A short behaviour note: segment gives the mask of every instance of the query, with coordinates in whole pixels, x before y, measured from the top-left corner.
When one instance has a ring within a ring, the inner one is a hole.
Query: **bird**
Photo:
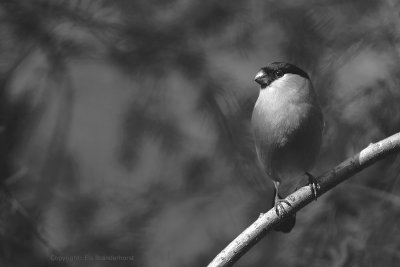
[[[316,200],[320,182],[310,172],[314,165],[321,147],[324,124],[323,114],[310,78],[307,73],[295,65],[284,62],[273,62],[260,69],[254,79],[260,86],[259,94],[253,110],[251,122],[257,157],[265,175],[274,182],[274,192],[273,207],[280,218],[285,217],[281,223],[273,228],[277,231],[287,233],[291,231],[296,222],[296,215],[285,216],[284,204],[291,206],[289,202],[283,199],[280,194],[280,188],[284,185],[294,185],[304,175],[308,176],[308,182]]]

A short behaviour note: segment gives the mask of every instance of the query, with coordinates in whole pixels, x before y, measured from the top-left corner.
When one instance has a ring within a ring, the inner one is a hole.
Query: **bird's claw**
[[[284,207],[282,203],[284,203],[291,207],[292,206],[289,201],[288,201],[284,199],[279,199],[281,200],[276,200],[275,205],[275,210],[278,217],[280,218],[287,214],[287,212]],[[282,213],[279,211],[282,210]]]
[[[313,195],[314,195],[315,200],[317,200],[318,195],[320,188],[320,184],[318,179],[311,174],[307,172],[305,173],[308,177],[309,184]]]

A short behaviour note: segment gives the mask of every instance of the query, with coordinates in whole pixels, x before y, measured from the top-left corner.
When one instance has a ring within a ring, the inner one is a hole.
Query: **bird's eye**
[[[278,77],[282,77],[283,75],[283,74],[282,70],[276,70],[275,72],[275,76]]]

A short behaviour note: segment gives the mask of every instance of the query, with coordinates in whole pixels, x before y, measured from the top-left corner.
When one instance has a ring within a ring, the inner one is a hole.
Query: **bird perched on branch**
[[[278,189],[284,184],[295,184],[297,179],[306,173],[315,198],[319,187],[318,182],[309,172],[313,166],[320,149],[323,129],[323,115],[309,77],[303,70],[289,63],[275,62],[262,68],[255,77],[255,81],[262,86],[252,114],[252,125],[257,155],[263,169],[267,176],[273,181],[275,189],[274,200],[274,205],[276,212],[279,217],[286,215],[284,204],[291,206],[289,202],[282,199]],[[297,218],[293,215],[288,217],[273,230],[289,233],[294,226]]]

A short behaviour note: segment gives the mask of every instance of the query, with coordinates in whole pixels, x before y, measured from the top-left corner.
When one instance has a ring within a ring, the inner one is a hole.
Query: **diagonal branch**
[[[359,153],[341,163],[331,170],[326,172],[319,177],[320,185],[319,195],[323,194],[342,182],[374,163],[392,154],[400,152],[400,132],[374,144],[371,143],[368,147],[364,149]],[[260,214],[259,218],[230,243],[227,247],[220,252],[207,267],[222,267],[231,266],[264,236],[265,236],[272,227],[280,223],[283,220],[277,216],[273,208],[264,214]],[[287,215],[293,214],[314,200],[310,186],[304,186],[286,198],[290,203],[292,207],[286,206]]]

